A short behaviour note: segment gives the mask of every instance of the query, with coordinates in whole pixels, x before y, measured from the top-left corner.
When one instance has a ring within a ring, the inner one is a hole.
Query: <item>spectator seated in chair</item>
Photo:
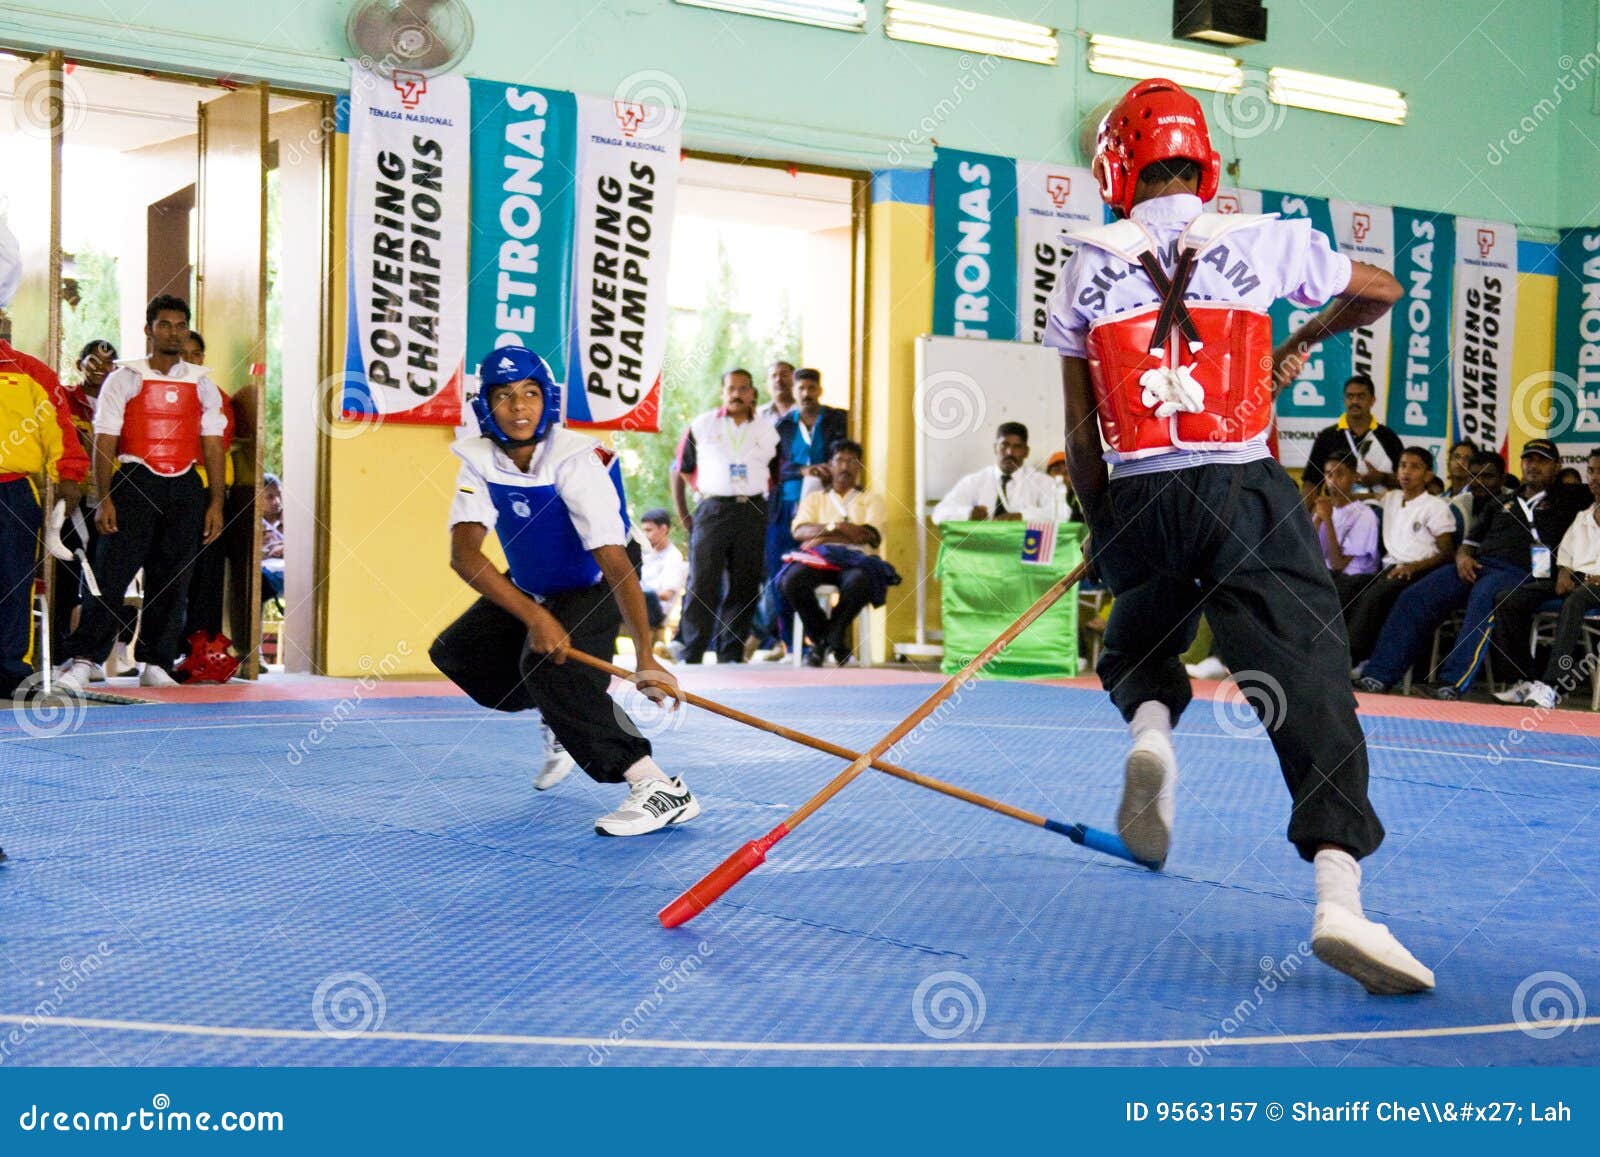
[[[1455,569],[1440,567],[1415,583],[1396,601],[1358,683],[1362,690],[1380,693],[1401,679],[1433,632],[1457,609],[1465,607],[1465,619],[1452,650],[1438,672],[1434,698],[1455,700],[1467,693],[1486,655],[1496,606],[1503,595],[1535,578],[1550,578],[1552,549],[1546,544],[1559,543],[1581,509],[1593,500],[1586,488],[1552,485],[1560,460],[1555,443],[1543,438],[1529,440],[1522,455],[1524,483],[1510,499],[1486,501],[1457,553]]]
[[[1368,503],[1354,500],[1351,490],[1357,481],[1358,459],[1348,450],[1332,452],[1324,461],[1322,484],[1312,502],[1312,522],[1342,604],[1348,604],[1377,572],[1380,551],[1378,518]]]
[[[1393,604],[1416,579],[1454,560],[1455,520],[1448,503],[1424,490],[1426,480],[1432,477],[1433,454],[1424,447],[1411,445],[1403,451],[1397,471],[1398,488],[1386,491],[1381,500],[1382,569],[1345,603],[1345,617],[1352,658],[1359,666],[1370,656],[1385,618]]]
[[[1497,664],[1504,659],[1512,685],[1494,697],[1505,703],[1529,703],[1548,710],[1592,673],[1593,655],[1586,653],[1584,617],[1600,608],[1600,449],[1592,450],[1587,458],[1587,490],[1597,501],[1575,519],[1561,540],[1556,556],[1555,580],[1536,579],[1504,596],[1496,611],[1495,642]],[[1551,654],[1538,679],[1533,678],[1534,660],[1529,643],[1532,617],[1551,600],[1560,600]]]
[[[863,475],[862,448],[856,441],[839,440],[831,447],[829,488],[803,496],[794,518],[793,531],[800,549],[792,554],[778,580],[782,591],[800,617],[811,646],[806,658],[809,665],[820,668],[830,656],[841,666],[851,657],[849,629],[865,605],[882,606],[889,586],[901,581],[892,568],[876,556],[882,541],[881,528],[887,517],[883,497],[866,492],[858,486]],[[827,584],[839,588],[838,600],[830,612],[820,607],[816,589]]]
[[[1005,422],[998,427],[994,447],[996,464],[961,478],[932,512],[931,519],[936,525],[952,521],[1016,520],[1049,521],[1056,508],[1055,486],[1049,476],[1026,464],[1029,451],[1027,426],[1017,422]]]

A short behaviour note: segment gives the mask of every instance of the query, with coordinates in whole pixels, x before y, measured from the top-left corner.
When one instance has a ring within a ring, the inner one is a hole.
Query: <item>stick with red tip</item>
[[[768,851],[814,813],[947,700],[1079,581],[1088,564],[1083,562],[1055,583],[1016,621],[983,649],[868,751],[863,753],[792,815],[759,840],[750,841],[659,913],[661,924],[674,928],[697,916],[764,861]]]
[[[1081,846],[1155,870],[1159,870],[1159,864],[1137,858],[1115,834],[1074,822],[1054,820],[876,758],[871,764],[872,768],[887,775],[1066,837]],[[678,688],[666,692],[683,702],[762,731],[850,761],[857,759],[861,753]],[[577,650],[569,650],[567,658],[624,680],[631,680],[633,673],[606,661]]]

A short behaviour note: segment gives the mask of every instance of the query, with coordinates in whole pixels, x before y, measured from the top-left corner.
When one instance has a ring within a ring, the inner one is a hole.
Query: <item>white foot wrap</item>
[[[1313,953],[1323,962],[1358,981],[1371,993],[1377,995],[1402,995],[1432,990],[1436,986],[1433,972],[1418,961],[1393,935],[1385,925],[1371,921],[1338,903],[1322,902],[1315,909],[1312,937]]]
[[[1169,736],[1158,730],[1148,729],[1141,732],[1135,740],[1126,762],[1124,791],[1117,819],[1119,833],[1130,851],[1138,858],[1158,864],[1164,863],[1169,849],[1175,809],[1176,758]]]

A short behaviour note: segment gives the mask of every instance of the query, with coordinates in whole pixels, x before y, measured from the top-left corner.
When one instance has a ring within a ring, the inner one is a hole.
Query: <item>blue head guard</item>
[[[536,443],[545,435],[552,424],[560,420],[561,393],[549,367],[543,358],[520,346],[503,346],[491,352],[480,365],[480,389],[470,400],[482,434],[498,444],[513,448]],[[489,399],[491,388],[530,379],[539,384],[543,397],[543,409],[532,438],[517,440],[509,438],[494,419]]]

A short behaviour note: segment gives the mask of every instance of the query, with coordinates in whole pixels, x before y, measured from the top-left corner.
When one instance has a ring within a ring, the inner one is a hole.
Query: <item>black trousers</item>
[[[1375,575],[1352,578],[1335,575],[1335,582],[1340,592],[1352,661],[1361,662],[1370,657],[1384,623],[1395,602],[1414,580],[1390,578],[1390,567]]]
[[[42,517],[41,508],[27,477],[0,483],[0,698],[9,699],[21,683],[34,673],[31,659],[33,594]]]
[[[1287,837],[1307,861],[1324,842],[1343,846],[1359,859],[1377,849],[1385,832],[1369,801],[1366,747],[1348,680],[1349,653],[1338,597],[1298,492],[1276,461],[1262,460],[1244,465],[1211,465],[1111,481],[1107,509],[1092,527],[1092,549],[1101,574],[1115,595],[1097,672],[1125,720],[1144,702],[1162,702],[1176,721],[1193,696],[1180,656],[1190,645],[1202,607],[1212,627],[1217,651],[1268,731],[1293,802]]]
[[[1564,597],[1556,594],[1554,580],[1531,580],[1504,595],[1496,605],[1493,632],[1494,659],[1497,675],[1504,670],[1502,678],[1511,680],[1537,679],[1567,695],[1587,678],[1587,667],[1583,665],[1586,650],[1583,627],[1585,614],[1600,607],[1600,586],[1578,585]],[[1561,598],[1553,644],[1547,663],[1540,669],[1529,645],[1533,618],[1546,602]]]
[[[430,658],[436,667],[483,707],[509,712],[537,708],[549,728],[583,770],[598,783],[623,782],[625,771],[640,759],[651,756],[651,746],[607,692],[610,676],[571,660],[561,665],[528,648],[526,628],[518,618],[482,597],[437,638],[430,649]],[[607,583],[552,596],[542,605],[564,626],[575,649],[611,662],[621,616]]]
[[[849,628],[870,599],[871,581],[866,571],[858,567],[835,572],[825,571],[795,563],[786,566],[778,578],[779,586],[788,602],[800,616],[807,636],[815,648],[823,648],[842,657],[851,654]],[[823,610],[816,596],[817,587],[826,585],[838,586],[839,592],[837,601],[831,612]]]
[[[685,663],[699,663],[707,650],[714,650],[720,663],[743,662],[745,640],[750,631],[761,593],[766,531],[766,505],[764,499],[709,498],[703,499],[695,510],[689,550],[689,574],[680,621]]]
[[[201,543],[207,494],[194,469],[175,477],[165,477],[136,464],[125,463],[114,473],[110,494],[116,506],[118,532],[99,536],[90,560],[102,595],[84,597],[78,627],[63,642],[63,657],[104,662],[120,633],[131,633],[134,613],[121,602],[137,571],[144,569],[144,599],[137,658],[169,670],[177,658],[186,609],[191,564]]]

